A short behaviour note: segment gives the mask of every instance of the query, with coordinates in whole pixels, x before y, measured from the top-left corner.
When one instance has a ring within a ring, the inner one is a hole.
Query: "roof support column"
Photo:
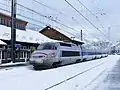
[[[12,21],[11,26],[11,59],[13,62],[14,64],[15,62],[15,57],[16,59],[15,50],[16,36],[16,0],[12,0],[12,1],[11,5],[12,3],[11,7],[11,23]]]

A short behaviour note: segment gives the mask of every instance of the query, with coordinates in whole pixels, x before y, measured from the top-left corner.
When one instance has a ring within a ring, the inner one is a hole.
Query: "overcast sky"
[[[109,30],[110,32],[110,40],[113,42],[120,40],[120,10],[119,12],[120,4],[120,0],[80,0],[95,16],[94,16],[79,3],[78,0],[67,0],[78,10],[98,28],[108,37]],[[17,0],[17,2],[25,6],[35,10],[36,11],[41,13],[47,16],[52,16],[64,24],[77,30],[78,31],[77,34],[81,32],[78,32],[82,29],[85,34],[84,38],[95,38],[95,37],[105,40],[107,39],[97,30],[82,17],[73,9],[64,1],[66,0],[36,0],[51,7],[55,9],[60,12],[64,13],[64,15],[49,9],[45,7],[44,7],[36,2],[32,0]],[[59,27],[73,33],[73,32],[75,33],[77,32],[72,30],[70,31],[69,28],[64,27],[55,23],[52,23],[53,26],[59,26]],[[83,26],[90,32],[88,33],[78,24],[78,23],[71,19],[73,18],[70,17],[73,17]],[[40,20],[45,22],[45,20],[44,18],[40,18],[36,16],[36,17],[33,18],[39,18]],[[101,23],[105,28],[105,30],[103,27],[102,29]],[[90,33],[91,34],[94,36],[92,37],[89,34]],[[96,17],[97,15],[98,19],[96,19],[95,15]],[[2,1],[4,0],[0,0]]]

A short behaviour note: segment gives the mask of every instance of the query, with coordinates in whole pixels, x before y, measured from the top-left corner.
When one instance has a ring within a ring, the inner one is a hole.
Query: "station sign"
[[[21,44],[15,44],[16,49],[17,48],[20,48],[21,46]]]

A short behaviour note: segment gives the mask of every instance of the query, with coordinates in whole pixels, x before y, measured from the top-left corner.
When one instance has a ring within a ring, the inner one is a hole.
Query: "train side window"
[[[76,51],[62,51],[62,57],[67,57],[76,56],[80,56],[80,52]]]

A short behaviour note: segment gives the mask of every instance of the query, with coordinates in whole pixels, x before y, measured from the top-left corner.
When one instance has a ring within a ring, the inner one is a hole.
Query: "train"
[[[35,50],[32,54],[30,58],[30,64],[33,65],[34,69],[37,69],[41,67],[41,66],[46,67],[55,67],[57,66],[70,64],[84,61],[100,58],[105,57],[108,55],[104,52],[99,51],[95,50],[87,49],[81,45],[72,43],[64,42],[45,42],[47,43],[42,43],[38,46],[37,50]]]

